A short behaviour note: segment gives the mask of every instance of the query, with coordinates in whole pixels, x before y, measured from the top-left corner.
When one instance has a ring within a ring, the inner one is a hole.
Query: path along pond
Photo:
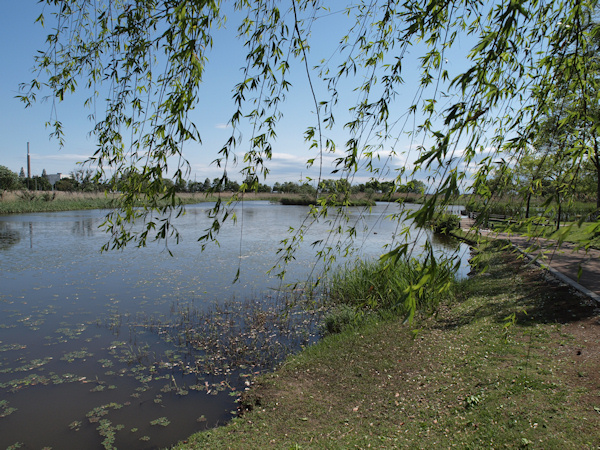
[[[178,245],[170,244],[171,256],[162,243],[100,254],[100,247],[109,239],[99,228],[106,211],[80,211],[0,216],[0,449],[18,445],[22,448],[121,448],[134,449],[167,447],[197,431],[223,424],[236,414],[236,400],[257,373],[270,369],[287,355],[318,340],[323,309],[317,299],[304,296],[301,288],[288,293],[278,277],[266,273],[276,262],[281,240],[290,237],[289,227],[299,228],[308,211],[307,207],[278,205],[265,202],[247,202],[237,211],[238,222],[225,225],[218,236],[219,245],[209,245],[202,253],[197,239],[213,221],[206,215],[212,204],[187,205],[186,214],[175,221],[182,237]],[[351,208],[350,225],[356,225],[357,234],[353,241],[354,255],[337,259],[340,264],[358,256],[364,259],[380,257],[399,229],[398,224],[384,217],[400,212],[397,204],[379,204],[370,210]],[[307,233],[304,242],[288,266],[285,282],[301,281],[317,274],[315,250],[309,243],[328,236],[331,224],[317,223]],[[420,233],[419,244],[430,238],[436,252],[456,252],[462,257],[461,275],[468,273],[468,248],[463,244],[440,242],[427,233]],[[233,283],[239,267],[241,277]]]

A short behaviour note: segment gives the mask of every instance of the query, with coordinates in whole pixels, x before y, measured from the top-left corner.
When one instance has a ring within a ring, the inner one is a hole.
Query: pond
[[[197,239],[212,221],[206,215],[212,204],[187,205],[186,214],[175,221],[182,237],[179,245],[169,244],[172,257],[163,244],[99,253],[108,236],[99,230],[105,211],[80,211],[0,216],[0,447],[5,448],[18,443],[24,448],[159,448],[168,446],[200,430],[223,424],[236,414],[237,398],[258,372],[270,370],[277,361],[320,338],[318,324],[322,310],[317,299],[304,295],[300,286],[290,292],[270,268],[277,262],[276,252],[281,240],[290,237],[290,227],[298,228],[306,216],[307,207],[274,205],[267,202],[247,202],[238,211],[238,221],[223,227],[218,237],[219,245],[209,245],[202,253]],[[398,204],[380,204],[368,211],[358,208],[352,211],[349,224],[357,223],[357,234],[352,244],[353,257],[377,258],[398,233],[398,225],[384,218],[398,211]],[[331,224],[319,223],[309,230],[293,261],[287,266],[286,283],[318,276],[319,270],[311,242],[328,237]],[[460,252],[462,277],[468,272],[468,250],[465,245],[432,240],[438,252]],[[419,234],[419,243],[428,238],[426,233]],[[233,283],[239,268],[239,279]]]

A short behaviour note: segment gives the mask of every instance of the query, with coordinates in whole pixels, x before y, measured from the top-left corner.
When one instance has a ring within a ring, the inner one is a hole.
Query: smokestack
[[[31,178],[31,168],[30,159],[29,146],[29,142],[27,142],[27,177],[30,178]]]

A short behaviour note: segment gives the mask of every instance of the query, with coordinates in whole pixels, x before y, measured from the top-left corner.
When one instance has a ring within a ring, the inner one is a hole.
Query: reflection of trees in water
[[[74,222],[72,229],[72,233],[79,236],[93,236],[94,234],[95,228],[93,224],[93,219],[89,218]]]
[[[21,236],[20,232],[11,228],[9,224],[4,222],[0,222],[0,250],[5,250],[16,244],[21,241]]]
[[[460,241],[457,239],[451,236],[443,234],[431,232],[429,237],[431,242],[434,246],[438,246],[446,250],[455,251],[460,248]]]

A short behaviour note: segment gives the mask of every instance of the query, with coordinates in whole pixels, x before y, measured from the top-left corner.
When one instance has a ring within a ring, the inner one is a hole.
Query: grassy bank
[[[459,285],[454,301],[441,307],[436,315],[409,327],[396,318],[368,320],[359,327],[329,336],[286,362],[274,373],[260,377],[245,396],[246,413],[226,426],[196,434],[176,448],[186,448],[438,448],[456,446],[460,448],[596,448],[600,440],[599,339],[594,308],[563,286],[547,280],[537,268],[525,266],[514,255],[495,252],[485,258],[490,270]]]
[[[85,193],[81,192],[43,191],[5,191],[0,197],[0,214],[11,214],[76,210],[93,209],[109,209],[114,207],[119,194],[113,193],[95,192]],[[258,200],[276,202],[287,205],[307,205],[314,204],[314,199],[309,199],[301,194],[267,193],[256,193],[252,192],[243,194],[244,201],[254,201]],[[217,201],[219,198],[224,201],[231,199],[234,194],[230,192],[224,192],[208,196],[203,193],[181,193],[176,195],[184,205]],[[400,200],[414,203],[418,197],[408,194],[403,196],[398,195],[393,200],[388,197],[372,199],[359,195],[352,199],[348,206],[373,206],[375,201],[395,201]]]
[[[0,198],[0,214],[13,214],[43,212],[49,212],[92,209],[109,209],[114,207],[118,194],[100,192],[94,193],[71,192],[17,191],[4,192]],[[183,204],[192,204],[204,202],[213,202],[220,198],[225,201],[231,198],[232,193],[222,193],[217,196],[207,196],[202,193],[183,193],[178,195]],[[245,193],[244,200],[250,201],[257,200],[278,201],[282,194],[267,194]]]
[[[0,214],[11,214],[41,212],[47,212],[92,209],[104,209],[111,208],[114,202],[115,195],[100,193],[81,193],[59,192],[29,191],[17,192],[4,192],[0,200]]]

